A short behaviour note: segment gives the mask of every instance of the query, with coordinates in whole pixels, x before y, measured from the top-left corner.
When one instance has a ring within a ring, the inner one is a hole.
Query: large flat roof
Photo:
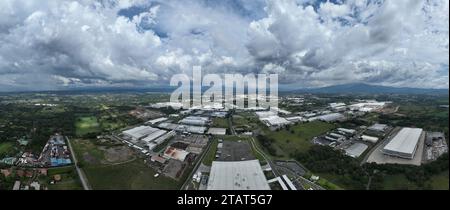
[[[349,156],[357,158],[357,157],[361,156],[368,147],[367,145],[360,143],[356,143],[345,149],[346,154]]]
[[[271,190],[258,160],[249,160],[247,161],[229,161],[231,162],[214,161],[212,164],[210,175],[207,187],[207,190]]]
[[[413,154],[415,150],[417,144],[423,131],[423,129],[419,128],[402,128],[396,135],[384,148],[384,150],[401,153],[408,154]]]
[[[134,138],[138,139],[146,136],[150,134],[159,130],[160,129],[153,128],[149,126],[140,126],[124,131],[123,132],[123,133],[128,135]]]

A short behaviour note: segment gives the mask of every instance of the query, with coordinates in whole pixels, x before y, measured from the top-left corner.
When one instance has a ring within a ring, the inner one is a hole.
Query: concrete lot
[[[370,163],[374,162],[378,164],[398,164],[413,165],[417,165],[417,166],[421,165],[424,150],[425,136],[425,132],[423,132],[419,140],[418,147],[415,155],[413,159],[412,160],[389,156],[382,153],[382,151],[384,147],[389,141],[393,137],[392,135],[387,138],[382,143],[378,145],[376,149],[371,153],[366,162]]]
[[[252,149],[247,141],[224,141],[223,143],[223,147],[220,149],[221,153],[220,157],[216,160],[219,161],[234,161],[251,160],[255,159],[255,158],[252,153]]]

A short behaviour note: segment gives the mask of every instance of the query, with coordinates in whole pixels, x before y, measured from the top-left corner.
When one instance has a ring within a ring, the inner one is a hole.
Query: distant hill
[[[303,89],[297,90],[293,92],[310,93],[330,93],[334,94],[347,93],[370,94],[448,94],[449,89],[426,89],[418,88],[396,87],[381,86],[375,85],[371,85],[360,83],[356,83],[352,84],[348,84],[331,86],[319,88]]]

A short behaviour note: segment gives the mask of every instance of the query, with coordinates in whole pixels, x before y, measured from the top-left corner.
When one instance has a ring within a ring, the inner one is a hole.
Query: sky
[[[324,0],[320,1],[306,0],[77,0],[1,0],[0,7],[0,91],[58,90],[67,89],[107,87],[131,87],[168,86],[172,75],[182,73],[191,74],[193,66],[201,66],[204,73],[278,73],[280,84],[292,87],[319,87],[351,83],[361,83],[399,87],[438,88],[449,88],[449,0]]]

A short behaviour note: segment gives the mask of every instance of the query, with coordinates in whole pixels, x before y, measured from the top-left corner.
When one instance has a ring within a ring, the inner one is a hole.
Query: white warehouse
[[[122,132],[124,135],[130,138],[135,141],[139,140],[149,135],[150,134],[155,132],[159,130],[160,129],[149,127],[151,126],[140,126]]]
[[[413,159],[418,146],[419,141],[423,136],[423,129],[419,128],[402,128],[391,140],[383,149],[383,153],[387,155],[403,158],[409,159]]]

